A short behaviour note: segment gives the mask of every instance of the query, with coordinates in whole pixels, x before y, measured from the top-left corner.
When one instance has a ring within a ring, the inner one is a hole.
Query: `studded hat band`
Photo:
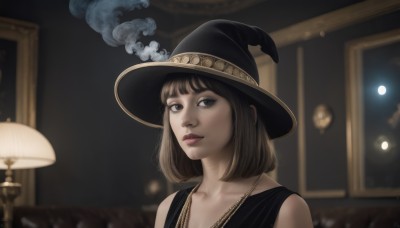
[[[178,54],[168,59],[169,62],[185,64],[189,64],[201,66],[207,68],[213,69],[230,75],[245,81],[251,84],[258,86],[258,84],[252,77],[239,67],[234,64],[223,59],[212,55],[202,53],[190,52]]]

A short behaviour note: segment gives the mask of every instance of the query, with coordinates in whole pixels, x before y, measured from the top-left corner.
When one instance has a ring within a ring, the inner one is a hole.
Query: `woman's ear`
[[[252,117],[253,117],[254,123],[255,125],[257,122],[257,117],[258,119],[257,113],[257,109],[254,105],[250,105],[250,109]]]

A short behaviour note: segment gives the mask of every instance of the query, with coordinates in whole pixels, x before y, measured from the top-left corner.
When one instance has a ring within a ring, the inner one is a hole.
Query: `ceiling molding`
[[[358,3],[315,17],[269,33],[275,42],[278,48],[318,37],[322,37],[331,32],[383,15],[400,10],[400,1],[396,0],[366,0],[365,2]],[[157,30],[157,35],[170,39],[173,47],[177,45],[182,38],[203,23],[203,21],[169,32]],[[256,58],[258,56],[264,55],[258,46],[250,46],[250,50]]]
[[[367,0],[363,2],[354,4],[350,6],[321,15],[287,27],[270,33],[275,42],[277,47],[281,47],[318,37],[324,37],[327,33],[347,27],[379,16],[400,10],[400,0]],[[255,56],[261,55],[262,53],[258,47],[252,46],[250,49]]]
[[[265,0],[152,0],[151,3],[154,6],[162,10],[167,12],[176,14],[177,13],[200,15],[219,15],[224,14],[233,13],[246,8],[254,5]]]

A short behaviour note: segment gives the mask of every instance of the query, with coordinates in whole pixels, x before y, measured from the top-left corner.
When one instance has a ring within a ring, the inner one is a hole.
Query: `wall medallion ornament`
[[[315,127],[320,130],[320,133],[323,134],[328,127],[332,124],[333,118],[332,110],[326,105],[324,104],[320,104],[314,109],[313,118],[313,122]]]

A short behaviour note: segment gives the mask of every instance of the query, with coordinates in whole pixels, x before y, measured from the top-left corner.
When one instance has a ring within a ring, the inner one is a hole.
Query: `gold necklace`
[[[221,228],[225,226],[226,224],[234,214],[240,207],[255,189],[261,177],[262,174],[257,177],[250,189],[236,202],[209,228]],[[190,215],[190,210],[192,202],[192,196],[194,192],[196,192],[200,185],[200,182],[199,184],[195,186],[189,194],[184,204],[175,227],[178,228],[188,228],[189,221]]]

